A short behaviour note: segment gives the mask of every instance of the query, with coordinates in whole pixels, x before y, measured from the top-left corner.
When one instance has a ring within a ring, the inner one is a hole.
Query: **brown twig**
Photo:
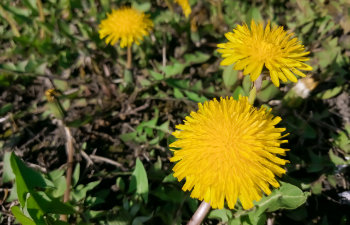
[[[209,211],[210,209],[210,204],[204,201],[202,201],[202,202],[190,220],[187,224],[188,225],[197,225],[201,224],[201,223]]]
[[[63,202],[68,202],[70,198],[71,183],[73,170],[73,162],[74,154],[73,143],[73,139],[70,130],[67,126],[63,126],[66,138],[66,143],[67,159],[67,163],[66,182],[66,189],[64,195]],[[66,221],[68,220],[67,215],[61,215],[61,220]]]
[[[131,45],[127,47],[127,63],[126,68],[130,70],[131,68],[132,70],[132,47]]]
[[[93,155],[89,155],[90,159],[94,160],[95,161],[104,162],[115,166],[119,168],[124,171],[126,170],[121,163],[115,161],[104,157]]]

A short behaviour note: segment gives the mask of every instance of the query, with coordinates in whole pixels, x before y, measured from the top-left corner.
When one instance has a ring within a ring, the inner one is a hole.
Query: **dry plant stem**
[[[43,23],[45,22],[45,19],[43,9],[41,0],[38,0],[36,1],[39,12],[40,21]],[[45,36],[44,30],[42,27],[40,30],[40,37],[42,40]]]
[[[70,198],[70,194],[71,184],[73,169],[73,159],[74,155],[73,142],[72,136],[69,128],[65,126],[63,126],[65,133],[66,139],[66,143],[67,159],[67,163],[66,182],[66,190],[65,190],[63,202],[68,202]],[[67,215],[61,215],[61,217],[60,217],[62,221],[67,221]]]
[[[172,4],[168,1],[170,0],[165,0],[165,2],[170,11],[173,12],[174,11],[173,8]]]
[[[126,68],[130,70],[131,68],[132,70],[132,46],[128,46],[127,49],[127,63]]]
[[[187,224],[188,225],[197,225],[201,224],[201,223],[209,211],[211,207],[210,208],[210,204],[204,201],[202,201],[202,202],[194,214],[191,219]]]
[[[221,20],[219,21],[223,21],[222,7],[222,3],[221,0],[219,0],[217,4],[217,8],[218,18]]]
[[[5,11],[1,5],[0,6],[0,15],[9,23],[12,30],[12,31],[16,37],[19,37],[20,35],[19,31],[18,31],[16,22],[15,21],[12,17],[8,15],[6,11]]]

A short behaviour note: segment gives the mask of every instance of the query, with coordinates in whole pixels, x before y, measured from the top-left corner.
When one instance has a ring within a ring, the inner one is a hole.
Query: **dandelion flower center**
[[[249,49],[253,59],[265,62],[266,61],[267,61],[276,57],[281,57],[282,53],[282,52],[279,46],[274,45],[273,43],[269,43],[265,41],[260,42],[262,43],[257,43],[257,41],[255,41],[254,45],[252,45]],[[257,45],[261,44],[260,45],[260,46]],[[256,54],[256,55],[254,54],[255,52]]]
[[[186,179],[183,190],[192,190],[191,197],[208,202],[214,208],[224,208],[225,198],[229,208],[233,209],[238,198],[245,210],[253,207],[253,201],[259,201],[264,193],[268,195],[271,191],[269,186],[279,187],[279,183],[275,180],[275,175],[281,176],[286,171],[281,166],[289,161],[277,157],[277,155],[284,155],[287,150],[280,147],[282,143],[286,144],[287,140],[281,140],[285,135],[280,134],[286,129],[274,127],[280,122],[281,117],[275,117],[264,107],[258,109],[249,104],[247,97],[242,97],[237,101],[232,98],[216,100],[217,99],[200,104],[197,112],[192,112],[182,124],[176,126],[177,130],[172,134],[178,139],[170,145],[175,155],[169,160],[177,162],[173,169],[174,175],[179,181]]]
[[[279,80],[286,82],[289,80],[293,82],[297,82],[295,75],[303,77],[307,76],[300,70],[308,71],[312,70],[312,67],[302,62],[310,60],[306,57],[304,57],[310,53],[306,52],[304,47],[297,38],[293,37],[293,33],[286,31],[281,27],[275,26],[271,27],[269,22],[264,29],[262,23],[256,24],[254,20],[252,20],[250,30],[246,24],[242,25],[238,25],[232,32],[225,33],[228,43],[218,44],[219,51],[224,59],[221,63],[221,65],[228,65],[235,64],[234,69],[244,71],[244,75],[250,74],[251,81],[255,81],[259,77],[263,69],[265,68],[269,71],[272,82],[277,86],[279,86]]]

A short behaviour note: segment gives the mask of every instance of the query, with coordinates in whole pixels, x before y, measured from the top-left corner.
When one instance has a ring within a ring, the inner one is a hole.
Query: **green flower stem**
[[[129,70],[133,69],[132,68],[132,46],[128,46],[127,49],[127,63],[126,68]]]
[[[256,97],[257,90],[255,85],[253,85],[252,89],[250,91],[248,99],[248,102],[252,105],[254,104]]]
[[[45,18],[42,4],[41,0],[38,0],[36,1],[39,13],[40,20],[43,24],[45,22]],[[42,40],[45,36],[45,32],[43,28],[41,28],[40,31],[40,37]]]

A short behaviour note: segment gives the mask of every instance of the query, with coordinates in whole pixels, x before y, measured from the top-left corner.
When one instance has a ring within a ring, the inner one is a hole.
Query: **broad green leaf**
[[[279,90],[275,85],[271,83],[265,88],[258,93],[257,96],[258,99],[263,102],[266,102],[270,100],[276,96],[280,91]]]
[[[0,116],[4,115],[8,112],[12,110],[13,106],[12,103],[8,103],[4,105],[0,108]]]
[[[184,96],[180,90],[181,89],[175,88],[174,87],[174,92],[173,93],[175,98],[180,99],[184,98]]]
[[[164,79],[164,75],[160,73],[156,72],[152,70],[149,70],[150,75],[156,80],[158,81],[159,80],[163,80]]]
[[[186,91],[184,91],[188,98],[193,101],[198,102],[204,102],[208,100],[205,96],[199,96],[197,93],[185,90]]]
[[[145,12],[150,10],[151,6],[150,2],[137,3],[136,1],[132,1],[132,7],[140,11]]]
[[[210,55],[204,53],[199,51],[194,52],[196,53],[190,54],[185,54],[184,57],[186,64],[188,67],[191,64],[203,63],[207,61],[210,57]]]
[[[179,203],[182,202],[184,197],[185,193],[174,188],[170,187],[167,185],[162,184],[155,189],[151,191],[151,194],[164,201],[169,202]]]
[[[238,100],[239,96],[246,96],[246,94],[242,87],[240,86],[238,86],[235,90],[232,95],[235,100]]]
[[[281,181],[281,186],[279,189],[275,189],[270,195],[265,197],[260,201],[256,204],[258,214],[261,214],[266,211],[267,212],[272,212],[281,209],[295,209],[301,205],[304,204],[307,198],[308,194],[303,192],[303,191],[296,186],[293,185],[288,183],[282,182]]]
[[[248,94],[249,93],[252,86],[252,83],[250,79],[250,76],[246,75],[247,76],[244,76],[242,84],[243,89],[246,94]]]
[[[98,181],[91,182],[85,185],[80,184],[75,187],[71,193],[73,199],[77,201],[79,201],[85,198],[86,197],[86,193],[96,187],[101,181],[100,180],[96,180]]]
[[[317,182],[312,184],[311,186],[311,190],[312,194],[317,195],[321,194],[322,192],[322,188],[323,190],[322,186],[322,182],[318,182],[320,181]]]
[[[39,191],[31,193],[31,195],[28,199],[28,205],[31,200],[34,200],[42,211],[46,214],[46,213],[63,214],[72,214],[74,213],[74,209],[69,205],[62,202],[57,198],[53,198],[48,196],[45,192]]]
[[[170,65],[164,66],[166,67],[162,69],[164,72],[167,78],[171,77],[178,74],[182,74],[184,69],[186,68],[186,64],[178,63],[180,62],[176,62],[172,65]]]
[[[226,209],[214,209],[216,210],[211,210],[208,216],[208,218],[213,219],[219,219],[223,222],[226,222],[233,216],[231,211]]]
[[[134,219],[132,223],[132,225],[142,225],[146,222],[152,218],[153,214],[152,214],[148,216],[139,216],[135,218]]]
[[[16,178],[16,185],[17,189],[18,199],[22,207],[23,205],[24,207],[25,203],[26,195],[28,192],[32,194],[36,187],[37,188],[42,188],[46,186],[46,184],[43,177],[39,173],[28,167],[13,153],[12,152],[10,157],[11,167]]]
[[[118,177],[116,180],[116,186],[122,191],[126,190],[125,189],[125,183],[121,177]]]
[[[339,135],[333,135],[334,139],[334,141],[335,145],[339,147],[341,149],[347,153],[350,153],[350,139],[348,135],[350,135],[349,127],[350,127],[349,125],[346,125],[345,130],[346,128],[347,132],[342,132],[344,131],[339,132]]]
[[[12,170],[10,161],[11,153],[9,152],[5,152],[3,159],[3,173],[2,178],[4,183],[11,181],[15,179],[15,176]]]
[[[329,155],[331,162],[335,164],[336,165],[345,165],[346,163],[343,159],[335,155],[333,151],[331,149],[329,152]]]
[[[147,174],[145,169],[141,161],[137,158],[135,168],[132,174],[131,182],[130,185],[129,192],[136,190],[136,194],[141,195],[145,202],[147,203],[148,199],[148,193],[149,191]]]
[[[263,19],[261,14],[259,8],[255,7],[250,7],[250,8],[247,14],[247,18],[246,23],[250,25],[252,19],[256,20],[254,21],[257,22],[262,21],[262,19]]]
[[[321,98],[322,99],[328,99],[334,97],[339,94],[342,90],[342,86],[338,86],[332,89],[329,89],[325,91],[318,94],[317,93],[317,97]]]
[[[11,211],[16,218],[21,224],[28,225],[36,225],[36,223],[31,219],[24,215],[18,206],[12,206],[11,209]]]
[[[238,78],[238,72],[237,70],[233,70],[233,65],[232,65],[225,67],[225,68],[222,75],[224,84],[226,88],[230,88],[237,82]]]
[[[251,214],[248,214],[248,219],[247,221],[243,221],[243,225],[265,225],[266,223],[266,213],[264,213],[257,215],[253,213],[249,213]]]
[[[172,172],[171,174],[167,175],[163,180],[162,182],[165,183],[170,183],[178,181],[176,180],[178,179],[174,177]]]
[[[135,140],[135,139],[137,136],[137,131],[132,132],[126,133],[119,135],[119,137],[123,142],[127,142],[130,141]]]

